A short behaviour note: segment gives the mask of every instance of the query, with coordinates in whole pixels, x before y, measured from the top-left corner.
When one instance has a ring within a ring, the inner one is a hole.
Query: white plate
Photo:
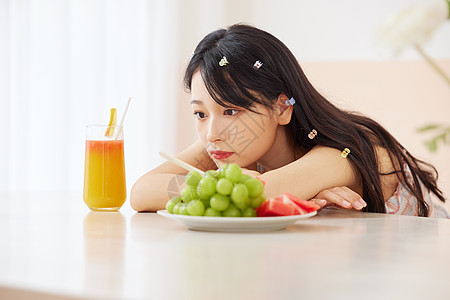
[[[311,217],[318,213],[315,211],[309,214],[275,217],[259,217],[247,218],[241,217],[237,218],[229,217],[216,217],[177,215],[168,213],[167,210],[160,210],[156,212],[162,216],[176,220],[185,225],[190,229],[195,230],[222,232],[255,232],[268,231],[281,230],[294,223],[299,220]]]

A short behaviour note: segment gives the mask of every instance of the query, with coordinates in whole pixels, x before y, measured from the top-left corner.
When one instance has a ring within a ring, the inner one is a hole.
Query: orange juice
[[[84,194],[84,200],[88,207],[94,210],[106,210],[113,211],[117,210],[122,206],[126,199],[126,186],[124,156],[124,141],[123,140],[86,140],[85,165]]]

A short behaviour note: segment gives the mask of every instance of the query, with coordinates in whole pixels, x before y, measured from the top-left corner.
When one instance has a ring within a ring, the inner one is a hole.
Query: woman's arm
[[[312,199],[321,192],[336,187],[346,186],[362,196],[362,187],[359,174],[352,166],[349,160],[341,156],[341,151],[328,147],[316,146],[301,158],[285,166],[265,173],[261,175],[261,179],[266,182],[265,193],[268,198],[276,196],[284,192],[288,192],[304,199]]]
[[[258,177],[266,182],[265,191],[267,198],[278,196],[284,192],[288,192],[304,199],[326,200],[346,208],[362,209],[358,202],[365,206],[366,204],[362,199],[362,185],[358,172],[354,170],[348,159],[343,158],[340,151],[332,148],[317,146],[301,158],[294,162],[278,169],[266,172]],[[169,185],[176,175],[186,175],[187,171],[170,162],[166,162],[142,176],[134,185],[131,192],[131,206],[138,211],[153,211],[164,208],[169,196]],[[204,171],[217,168],[215,164],[205,150],[199,140],[176,157]],[[382,170],[387,168],[381,164]],[[318,203],[322,206],[326,203]],[[249,170],[248,172],[257,172]]]
[[[175,187],[181,190],[182,186],[179,186],[180,180],[176,181],[176,175],[186,175],[187,171],[176,165],[170,162],[166,162],[147,173],[138,179],[131,190],[130,201],[132,207],[137,211],[154,211],[165,208],[166,203],[169,199],[169,191]],[[180,159],[187,163],[205,171],[209,169],[217,169],[216,165],[207,153],[200,141],[197,141],[187,149],[177,156]],[[169,187],[170,183],[175,183],[173,187]],[[184,179],[180,181],[184,183]]]

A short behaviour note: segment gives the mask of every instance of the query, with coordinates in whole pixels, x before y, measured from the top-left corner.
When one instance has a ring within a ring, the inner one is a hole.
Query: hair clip
[[[229,63],[227,60],[227,59],[224,55],[221,60],[219,62],[219,66],[223,67],[224,66],[228,65]]]
[[[317,131],[315,129],[311,129],[313,130],[308,134],[308,138],[312,140],[313,139],[317,136]]]
[[[345,148],[341,153],[341,155],[343,158],[347,158],[348,154],[350,154],[350,150],[349,148]]]
[[[261,61],[257,60],[254,64],[253,66],[255,69],[259,69],[263,64]]]
[[[296,102],[294,98],[292,96],[290,99],[285,101],[285,104],[289,106],[290,105],[294,105]]]

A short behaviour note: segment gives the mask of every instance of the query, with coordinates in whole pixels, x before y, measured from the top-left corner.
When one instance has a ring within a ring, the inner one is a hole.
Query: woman
[[[266,182],[265,193],[269,198],[287,192],[305,199],[316,199],[321,206],[327,203],[371,212],[408,214],[422,216],[449,217],[447,212],[433,201],[433,197],[445,202],[443,194],[436,184],[437,172],[433,166],[414,157],[378,123],[360,114],[339,109],[322,96],[309,82],[296,59],[287,47],[271,34],[251,26],[239,24],[209,33],[198,45],[187,67],[184,82],[191,95],[191,105],[199,140],[180,154],[178,158],[203,170],[214,169],[228,163],[235,163],[245,168],[245,173],[260,178]],[[131,195],[131,204],[137,211],[162,209],[168,199],[167,186],[176,174],[186,174],[185,170],[166,162],[143,176],[135,183]]]

